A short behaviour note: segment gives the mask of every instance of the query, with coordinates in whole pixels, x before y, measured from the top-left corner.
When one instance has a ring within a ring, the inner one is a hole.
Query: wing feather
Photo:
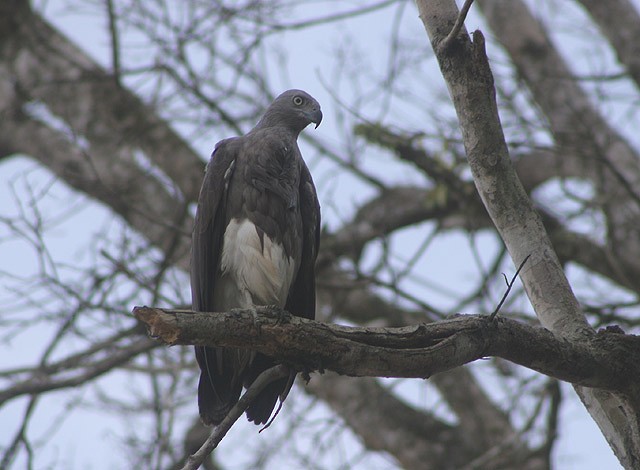
[[[199,197],[192,237],[191,270],[192,310],[197,311],[212,311],[216,277],[220,263],[220,257],[225,226],[227,189],[234,170],[238,149],[237,138],[222,140],[216,147],[208,164]],[[242,386],[241,381],[228,379],[236,372],[226,365],[233,361],[225,360],[225,351],[221,349],[195,346],[196,358],[201,370],[201,374],[198,389],[198,401],[201,418],[207,424],[219,423],[226,415],[231,405],[237,401]]]
[[[285,309],[295,315],[311,319],[315,319],[315,264],[319,248],[320,234],[320,207],[312,177],[304,161],[302,161],[299,191],[300,210],[302,218],[302,234],[303,242],[301,260],[299,270],[290,290]]]

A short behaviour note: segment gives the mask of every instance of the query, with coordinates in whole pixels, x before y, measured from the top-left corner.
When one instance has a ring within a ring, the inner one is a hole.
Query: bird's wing
[[[219,268],[221,251],[226,222],[226,210],[229,182],[234,171],[236,159],[240,145],[238,139],[227,139],[218,144],[207,167],[199,198],[192,239],[191,272],[192,309],[196,311],[213,311],[215,284]],[[195,346],[196,358],[202,372],[198,388],[198,401],[201,418],[205,424],[218,424],[226,415],[230,408],[237,400],[243,383],[235,377],[234,369],[227,364],[233,365],[233,358],[222,349]]]
[[[191,272],[192,309],[196,311],[211,311],[213,307],[213,297],[215,277],[219,266],[222,240],[225,228],[224,224],[228,184],[233,172],[238,151],[237,139],[227,139],[220,142],[216,147],[208,164],[200,193],[192,237]]]
[[[293,282],[286,302],[285,309],[294,315],[312,319],[315,319],[315,263],[319,248],[320,234],[320,207],[312,177],[304,161],[302,161],[299,191],[300,208],[302,219],[302,236],[303,240],[300,266],[296,277]]]

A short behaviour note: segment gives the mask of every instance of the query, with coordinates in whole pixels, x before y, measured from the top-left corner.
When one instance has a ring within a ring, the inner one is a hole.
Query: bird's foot
[[[276,326],[287,323],[289,322],[290,314],[285,310],[275,305],[269,305],[270,313],[276,320]]]
[[[251,309],[252,315],[253,325],[256,330],[260,335],[262,331],[262,323],[261,323],[259,315],[255,307]]]
[[[299,373],[302,379],[304,380],[305,384],[309,383],[311,379],[311,377],[310,373],[316,371],[321,374],[322,374],[326,373],[320,362],[313,367],[308,366],[303,364],[302,369]]]

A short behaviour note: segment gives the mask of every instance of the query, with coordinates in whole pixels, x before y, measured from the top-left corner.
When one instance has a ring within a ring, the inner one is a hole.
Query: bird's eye
[[[294,96],[293,101],[293,103],[297,106],[299,106],[303,104],[303,98],[299,96]]]

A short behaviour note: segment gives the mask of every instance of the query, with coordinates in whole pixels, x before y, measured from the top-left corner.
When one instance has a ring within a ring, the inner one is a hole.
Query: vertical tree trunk
[[[485,51],[483,34],[476,30],[472,42],[464,27],[447,47],[442,47],[442,42],[449,34],[458,16],[458,10],[454,0],[417,1],[419,12],[435,52],[457,113],[467,155],[478,191],[515,264],[519,265],[526,256],[532,255],[520,276],[530,301],[542,325],[558,335],[576,341],[593,333],[581,311],[545,230],[512,166],[502,131],[495,98],[494,82]],[[638,395],[632,391],[629,397],[576,386],[577,392],[591,415],[599,426],[621,463],[629,470],[640,466],[640,431],[638,417]]]

